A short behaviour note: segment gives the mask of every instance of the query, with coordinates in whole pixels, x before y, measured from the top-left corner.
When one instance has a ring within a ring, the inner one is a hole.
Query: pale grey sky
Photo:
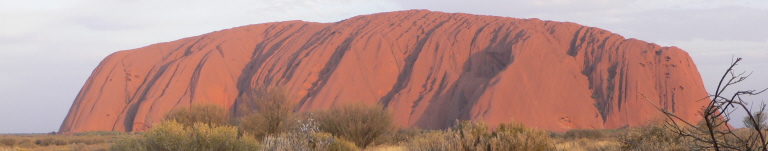
[[[454,12],[522,18],[538,18],[546,20],[575,22],[584,25],[602,28],[629,38],[634,38],[667,46],[677,46],[689,52],[701,72],[708,90],[714,89],[715,83],[733,56],[744,57],[744,61],[738,69],[754,72],[751,80],[735,88],[752,89],[768,87],[768,31],[764,26],[768,24],[768,1],[762,0],[548,0],[533,1],[513,0],[295,0],[225,0],[215,1],[193,0],[23,0],[0,0],[0,133],[24,133],[57,131],[78,92],[92,71],[105,56],[116,51],[137,48],[156,43],[170,41],[243,25],[292,20],[301,20],[317,22],[334,22],[358,15],[409,9],[427,9],[435,11]],[[768,100],[767,94],[748,98],[754,100]],[[742,123],[732,123],[738,127]]]

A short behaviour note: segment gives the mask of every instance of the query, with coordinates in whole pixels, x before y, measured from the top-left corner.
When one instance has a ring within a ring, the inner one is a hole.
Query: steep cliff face
[[[653,103],[673,111],[685,119],[692,119],[705,101],[695,101],[707,95],[696,67],[687,53],[675,47],[664,47],[634,39],[628,39],[605,30],[573,23],[437,12],[422,10],[412,10],[359,16],[335,23],[316,23],[292,21],[243,26],[132,50],[119,51],[105,58],[92,74],[78,95],[61,127],[59,132],[105,131],[144,131],[163,119],[163,115],[174,108],[187,107],[194,103],[213,103],[232,108],[238,95],[255,87],[265,85],[281,85],[294,95],[299,111],[322,109],[349,102],[380,103],[394,111],[396,124],[403,127],[444,128],[451,126],[455,120],[482,119],[493,125],[514,120],[536,128],[560,131],[579,128],[616,128],[628,125],[642,125],[661,114],[641,94],[648,96]]]

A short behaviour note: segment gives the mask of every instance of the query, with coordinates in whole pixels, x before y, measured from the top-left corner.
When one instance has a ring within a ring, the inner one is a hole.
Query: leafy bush
[[[238,129],[233,126],[219,126],[217,127],[200,123],[196,123],[194,127],[188,132],[192,135],[190,147],[193,148],[190,150],[250,150],[257,149],[258,142],[251,136],[247,134],[241,137],[238,136]]]
[[[189,109],[183,107],[174,109],[166,115],[166,120],[172,120],[182,124],[187,127],[190,127],[199,122],[204,123],[210,125],[225,125],[229,122],[230,116],[226,110],[223,107],[216,105],[211,104],[207,105],[194,104]]]
[[[23,150],[29,149],[34,150],[93,150],[106,149],[105,146],[109,140],[114,139],[114,136],[85,136],[63,135],[35,134],[25,134],[17,135],[0,135],[0,150],[6,149]]]
[[[22,148],[26,148],[28,149],[40,147],[31,141],[26,141],[28,142],[23,142],[19,143],[19,147]]]
[[[500,124],[497,128],[497,130],[493,132],[491,137],[489,141],[489,145],[491,150],[552,150],[554,146],[553,147],[553,142],[545,131],[537,130],[530,128],[526,127],[522,124],[513,122],[508,124]]]
[[[29,139],[20,139],[22,140],[18,141],[18,144],[29,143],[31,143],[31,140]]]
[[[158,151],[177,150],[256,150],[258,147],[258,141],[247,135],[242,136],[238,136],[238,131],[236,127],[230,126],[222,126],[210,125],[203,123],[195,123],[194,126],[185,128],[184,125],[174,121],[167,121],[159,124],[140,137],[124,137],[116,140],[109,150],[154,150]]]
[[[400,129],[393,133],[389,133],[389,135],[382,136],[384,140],[377,141],[374,143],[381,144],[397,144],[405,142],[410,142],[411,140],[425,132],[427,131],[425,130],[424,130],[416,128],[409,128],[407,129]]]
[[[357,146],[352,142],[343,139],[337,138],[335,138],[335,141],[331,143],[327,150],[330,151],[357,151],[359,150]]]
[[[67,145],[68,143],[67,141],[59,138],[48,137],[46,138],[39,139],[35,141],[35,144],[41,146],[46,146],[55,145],[60,146]]]
[[[357,147],[364,148],[385,134],[389,133],[393,130],[392,115],[380,105],[371,105],[351,104],[332,108],[319,114],[319,124],[321,130],[328,132],[340,138],[353,141]]]
[[[184,150],[188,145],[190,140],[188,138],[190,137],[182,124],[175,121],[171,121],[169,122],[163,122],[157,125],[150,130],[144,134],[146,141],[146,146],[148,150]]]
[[[61,146],[69,144],[68,141],[61,139],[54,139],[52,143],[50,144],[54,145]]]
[[[119,135],[124,133],[125,132],[115,131],[91,131],[89,132],[83,132],[72,134],[75,136],[114,136]]]
[[[17,140],[13,138],[4,138],[0,139],[0,145],[11,147],[16,146],[17,142]]]
[[[91,151],[92,149],[85,144],[83,143],[73,143],[70,145],[73,151]]]
[[[81,143],[86,145],[101,144],[106,143],[108,139],[97,137],[93,137],[89,136],[87,137],[79,137],[69,138],[68,140],[68,144],[79,144]]]
[[[267,135],[284,132],[291,128],[294,117],[293,108],[296,105],[291,101],[287,92],[280,88],[256,87],[252,91],[245,93],[237,99],[238,107],[237,112],[243,116],[239,119],[238,126],[242,132],[253,134],[257,138],[262,138]]]
[[[41,146],[48,146],[53,139],[51,138],[47,138],[43,139],[39,139],[35,141],[35,144]]]
[[[461,121],[449,131],[456,137],[457,142],[462,150],[486,150],[488,146],[488,140],[491,136],[488,126],[484,122],[480,121],[475,122],[467,121]]]
[[[147,149],[146,145],[147,143],[143,136],[128,135],[124,135],[119,137],[114,140],[112,145],[109,148],[110,151],[146,151]]]
[[[593,139],[602,139],[606,137],[607,135],[603,130],[593,129],[573,129],[571,130],[570,130],[565,133],[565,138],[568,139],[578,139],[582,138]]]

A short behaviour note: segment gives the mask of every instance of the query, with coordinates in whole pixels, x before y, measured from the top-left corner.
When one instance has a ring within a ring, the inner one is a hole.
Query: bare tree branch
[[[753,74],[751,73],[742,72],[737,74],[733,69],[743,58],[736,58],[720,79],[716,90],[714,94],[696,101],[697,102],[709,98],[710,102],[701,110],[702,120],[699,124],[694,124],[670,112],[665,109],[661,108],[643,94],[641,94],[645,100],[652,104],[656,109],[665,114],[668,120],[666,123],[667,127],[679,136],[689,138],[698,142],[694,147],[697,149],[730,150],[759,150],[768,151],[768,144],[765,133],[766,129],[765,124],[761,124],[766,120],[761,119],[763,115],[762,111],[765,111],[766,105],[762,104],[759,112],[753,112],[747,107],[748,103],[743,100],[740,96],[747,95],[756,95],[768,91],[768,88],[759,91],[755,90],[744,90],[735,92],[729,97],[724,97],[724,92],[730,87],[736,84],[743,82]],[[748,129],[733,129],[727,124],[731,119],[731,114],[739,108],[747,113],[747,117],[743,120],[751,124]]]

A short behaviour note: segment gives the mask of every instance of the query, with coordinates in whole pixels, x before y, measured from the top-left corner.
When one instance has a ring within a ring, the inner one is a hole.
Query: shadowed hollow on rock
[[[293,95],[297,111],[319,110],[351,102],[380,103],[394,112],[394,123],[401,127],[448,128],[457,120],[483,119],[491,126],[512,120],[540,129],[563,131],[570,129],[613,128],[646,124],[660,114],[650,103],[642,98],[641,93],[651,97],[652,101],[686,119],[694,120],[696,112],[707,102],[698,100],[707,96],[698,71],[687,53],[675,47],[665,47],[635,39],[629,39],[602,29],[579,25],[574,23],[415,10],[357,16],[336,23],[317,23],[298,21],[278,22],[243,26],[111,54],[100,63],[79,93],[61,127],[59,132],[106,131],[145,131],[163,119],[165,114],[175,108],[187,108],[196,103],[215,103],[231,110],[237,105],[236,98],[243,93],[260,86],[281,86]]]

